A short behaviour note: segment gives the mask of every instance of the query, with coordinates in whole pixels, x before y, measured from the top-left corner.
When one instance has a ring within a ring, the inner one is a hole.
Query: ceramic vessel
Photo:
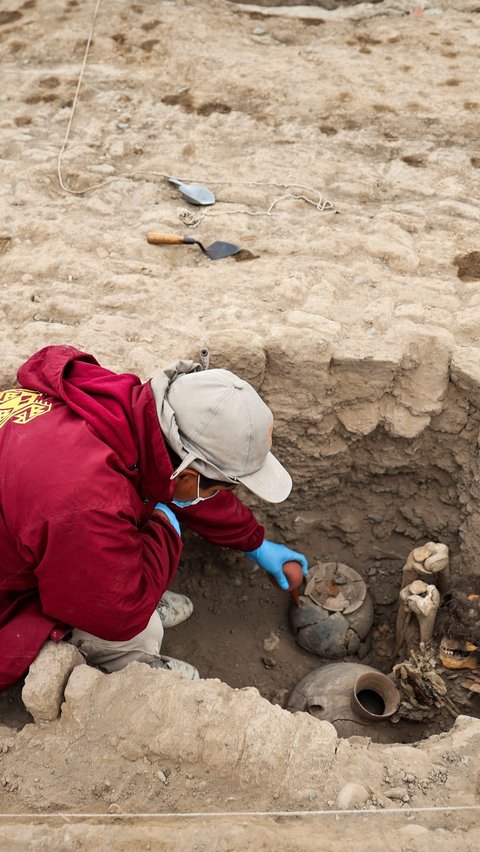
[[[335,727],[339,736],[344,738],[355,735],[367,736],[376,742],[396,742],[395,726],[389,721],[398,708],[401,696],[390,678],[371,667],[356,663],[337,662],[324,665],[311,672],[299,682],[289,697],[286,708],[292,712],[304,711],[318,719],[331,722]]]
[[[305,649],[319,656],[329,659],[339,659],[348,654],[353,655],[358,652],[373,623],[373,601],[365,583],[359,573],[349,566],[342,563],[318,563],[310,569],[304,592],[299,598],[299,606],[292,607],[290,613],[291,626],[297,642]]]

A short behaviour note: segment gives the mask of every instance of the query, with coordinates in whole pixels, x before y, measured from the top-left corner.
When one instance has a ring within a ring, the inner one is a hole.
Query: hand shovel
[[[208,188],[194,184],[186,183],[174,177],[169,177],[169,182],[177,187],[182,197],[189,203],[199,206],[207,206],[215,204],[215,195]]]
[[[147,239],[149,243],[157,245],[198,245],[204,254],[213,260],[219,259],[233,255],[240,251],[240,247],[228,242],[221,241],[217,241],[206,247],[198,240],[191,237],[153,232],[147,233]]]

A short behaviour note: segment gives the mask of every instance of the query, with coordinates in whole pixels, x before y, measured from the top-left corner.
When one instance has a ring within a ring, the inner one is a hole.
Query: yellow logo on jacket
[[[22,388],[0,391],[0,429],[10,420],[18,424],[25,424],[42,414],[49,412],[52,407],[52,403],[47,401],[48,397],[40,393]]]

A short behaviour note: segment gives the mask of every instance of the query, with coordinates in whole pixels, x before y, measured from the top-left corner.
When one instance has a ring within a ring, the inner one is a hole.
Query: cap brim
[[[290,494],[292,487],[292,479],[286,470],[273,455],[269,453],[264,463],[260,469],[251,474],[239,477],[238,480],[249,490],[266,501],[273,503],[278,503],[284,501]]]

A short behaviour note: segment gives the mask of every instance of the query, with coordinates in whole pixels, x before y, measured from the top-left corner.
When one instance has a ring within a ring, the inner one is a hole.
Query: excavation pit
[[[275,450],[293,475],[294,489],[288,502],[272,508],[254,502],[246,492],[242,496],[266,525],[267,535],[307,554],[311,565],[319,561],[347,563],[362,575],[374,600],[374,624],[360,656],[346,654],[345,660],[361,662],[388,674],[399,660],[395,651],[395,627],[403,565],[411,549],[435,540],[448,545],[453,584],[461,584],[463,577],[476,573],[480,546],[480,533],[477,525],[479,396],[470,374],[451,357],[442,335],[426,334],[412,342],[397,359],[376,357],[325,359],[323,364],[280,364],[268,356],[268,368],[258,374],[258,356],[242,355],[243,370],[267,398],[276,415]],[[190,621],[166,635],[167,652],[193,661],[205,677],[218,677],[234,687],[255,686],[264,697],[283,706],[286,698],[300,678],[327,660],[303,650],[295,641],[289,625],[289,597],[274,589],[263,572],[232,552],[219,551],[187,535],[186,555],[174,586],[194,599],[195,612]],[[451,727],[455,717],[448,712],[425,723],[414,722],[397,724],[398,742],[413,742]],[[479,714],[478,695],[465,693],[460,712],[475,715]]]
[[[355,745],[309,713],[280,713],[296,683],[325,661],[298,646],[289,626],[289,596],[276,589],[262,571],[234,551],[221,550],[184,531],[184,555],[173,588],[191,596],[195,609],[188,622],[166,631],[163,652],[194,663],[206,681],[173,684],[165,693],[159,674],[138,663],[117,674],[105,676],[83,665],[73,671],[59,721],[35,726],[20,705],[20,684],[0,697],[7,770],[40,775],[47,757],[63,782],[35,795],[35,808],[47,807],[53,796],[59,807],[107,808],[115,795],[125,810],[196,809],[200,798],[206,811],[219,806],[252,808],[252,802],[266,809],[322,806],[348,782],[368,777],[370,788],[381,791],[368,801],[388,803],[406,777],[416,777],[402,792],[408,801],[426,804],[425,793],[443,785],[439,764],[453,754],[460,785],[479,730],[474,717],[479,717],[478,694],[471,694],[458,722],[449,714],[417,722],[396,721],[393,742],[368,745],[371,731],[367,728]],[[428,334],[410,339],[400,352],[341,358],[322,350],[314,362],[277,349],[233,352],[227,366],[254,383],[275,411],[274,450],[293,474],[294,488],[288,501],[276,507],[258,503],[246,492],[241,495],[266,525],[267,536],[305,552],[311,564],[318,560],[349,564],[363,576],[373,597],[374,617],[370,646],[361,660],[354,656],[345,658],[388,674],[396,661],[394,643],[395,622],[404,561],[413,548],[431,540],[448,544],[453,581],[475,572],[480,545],[477,518],[478,485],[477,441],[480,423],[480,397],[474,363],[448,349],[442,336]],[[360,693],[360,704],[371,714],[381,714],[377,696]],[[84,768],[94,750],[103,756],[89,785]],[[143,777],[151,765],[172,787]],[[28,786],[10,801],[28,802]],[[9,741],[5,731],[23,729]],[[382,779],[387,765],[389,781]]]

